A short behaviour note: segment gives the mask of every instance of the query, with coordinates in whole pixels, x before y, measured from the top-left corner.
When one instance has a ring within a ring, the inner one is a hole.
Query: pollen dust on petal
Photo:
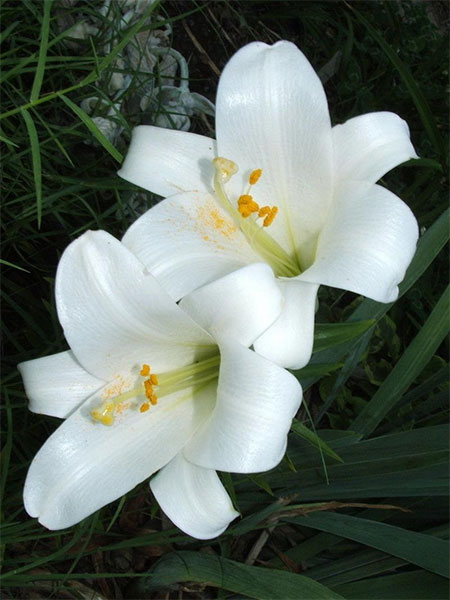
[[[208,202],[196,208],[196,217],[195,221],[203,234],[207,230],[218,233],[228,239],[230,239],[236,233],[237,228],[229,218],[228,220],[213,202]],[[203,239],[207,241],[211,240],[210,236],[203,235]]]
[[[108,400],[118,396],[127,391],[126,386],[127,383],[123,377],[119,375],[116,375],[113,381],[102,390],[101,397],[104,400]]]

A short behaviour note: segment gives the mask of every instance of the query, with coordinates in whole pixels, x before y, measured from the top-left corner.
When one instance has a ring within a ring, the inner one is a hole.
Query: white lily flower
[[[294,376],[247,348],[280,314],[282,298],[269,267],[260,263],[244,267],[189,294],[177,305],[138,259],[116,239],[102,231],[86,233],[68,246],[60,260],[55,281],[58,315],[71,350],[19,364],[32,411],[66,419],[50,437],[33,460],[25,483],[24,500],[27,512],[51,530],[71,526],[128,491],[160,469],[149,484],[161,506],[174,523],[190,535],[203,539],[218,536],[237,515],[215,470],[244,473],[262,471],[276,466],[284,454],[290,424],[301,402],[301,388]]]
[[[299,368],[308,362],[312,348],[316,295],[320,284],[348,290],[385,303],[397,299],[398,287],[414,254],[418,233],[417,221],[405,203],[375,182],[393,167],[416,156],[405,120],[390,112],[369,113],[332,127],[323,85],[305,57],[294,44],[283,41],[271,46],[256,41],[237,51],[225,68],[219,82],[216,107],[216,141],[200,135],[141,126],[134,130],[130,149],[119,175],[125,179],[167,198],[142,216],[126,233],[122,242],[142,260],[176,301],[192,290],[243,265],[263,260],[272,266],[286,300],[278,321],[253,344],[256,351],[285,367]]]

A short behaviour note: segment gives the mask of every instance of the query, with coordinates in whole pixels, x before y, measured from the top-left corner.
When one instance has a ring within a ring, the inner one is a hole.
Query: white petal
[[[229,183],[235,194],[242,194],[247,183],[246,178],[253,169],[262,168],[264,173],[251,194],[260,205],[278,205],[279,213],[268,231],[288,251],[295,252],[299,250],[302,262],[308,259],[311,243],[322,225],[331,198],[332,154],[331,126],[325,94],[320,80],[303,54],[291,42],[281,41],[272,46],[257,42],[249,44],[237,52],[225,67],[219,83],[216,107],[216,123],[218,154],[238,163],[239,172]]]
[[[150,486],[160,506],[173,523],[190,536],[200,539],[210,539],[219,536],[227,527],[229,523],[240,514],[234,510],[230,499],[219,478],[214,470],[200,467],[189,462],[179,453],[171,462],[162,469],[150,482]]]
[[[207,194],[190,193],[177,195],[162,201],[148,211],[135,222],[126,233],[122,241],[147,267],[172,297],[177,300],[197,288],[239,268],[245,264],[261,261],[260,257],[253,252],[245,237],[236,226],[230,216],[223,211],[213,197]]]
[[[333,138],[335,161],[335,185],[347,179],[362,180],[372,183],[376,182],[386,173],[398,165],[412,158],[418,158],[411,143],[408,124],[396,114],[388,112],[377,112],[362,115],[348,120],[343,124],[333,127]]]
[[[142,125],[134,128],[131,143],[124,163],[118,173],[119,176],[154,193],[165,197],[189,190],[196,190],[205,191],[210,190],[214,172],[212,161],[216,154],[214,140],[197,134]]]
[[[145,413],[139,412],[139,398],[123,409],[111,427],[93,421],[89,413],[102,403],[102,394],[97,394],[67,419],[47,441],[35,457],[29,470],[25,485],[24,496],[25,507],[30,516],[39,517],[39,521],[49,529],[59,529],[73,525],[103,506],[120,497],[167,463],[175,456],[212,409],[211,400],[214,396],[214,386],[207,386],[193,395],[191,390],[184,390],[162,398]]]
[[[88,373],[78,362],[71,351],[61,353],[23,362],[18,365],[18,369],[23,379],[26,394],[29,400],[29,410],[35,413],[58,417],[65,418],[87,398],[103,386],[105,382]]]
[[[284,305],[280,316],[266,332],[253,343],[255,351],[268,359],[285,368],[298,369],[306,365],[309,361],[311,356],[314,338],[314,329],[315,307],[318,285],[304,282],[294,279],[277,280],[284,297]]]
[[[232,472],[245,473],[265,471],[277,465],[284,455],[287,435],[293,418],[300,406],[302,394],[300,385],[293,375],[250,350],[236,344],[225,343],[220,345],[221,353],[221,363],[216,405],[211,417],[200,429],[186,447],[184,453],[189,460],[203,467]]]
[[[218,341],[222,339],[231,339],[245,346],[250,346],[277,318],[280,314],[282,306],[282,294],[278,287],[272,270],[268,265],[261,263],[246,266],[191,293],[180,301],[179,306],[186,312]]]
[[[55,291],[59,318],[67,340],[78,361],[91,373],[100,378],[109,381],[118,374],[146,363],[150,364],[154,371],[163,371],[189,364],[199,356],[197,344],[212,345],[212,339],[180,309],[138,259],[116,239],[102,231],[88,232],[70,244],[62,256],[57,271]]]
[[[405,272],[413,257],[418,236],[418,228],[416,220],[409,207],[396,196],[381,186],[349,181],[336,200],[326,225],[320,235],[316,259],[312,267],[302,274],[298,279],[314,283],[328,285],[361,294],[379,302],[392,302],[398,297],[398,284],[403,280]]]

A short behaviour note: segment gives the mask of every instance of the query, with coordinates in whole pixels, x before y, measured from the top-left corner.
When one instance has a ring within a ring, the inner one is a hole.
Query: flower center
[[[147,412],[150,408],[158,403],[158,399],[183,389],[189,388],[197,388],[217,378],[219,374],[220,355],[216,354],[212,357],[185,367],[157,375],[152,373],[149,364],[143,364],[139,372],[139,381],[134,388],[110,398],[105,399],[100,406],[90,412],[93,420],[108,426],[113,424],[116,416],[124,407],[129,400],[136,399],[134,406],[142,413]]]
[[[213,162],[215,168],[214,187],[217,196],[222,206],[234,220],[251,245],[272,268],[277,276],[292,277],[301,274],[301,270],[296,260],[289,255],[265,230],[272,224],[279,211],[277,206],[264,206],[260,207],[251,194],[252,188],[258,181],[262,174],[262,169],[256,169],[251,172],[248,181],[248,188],[237,200],[237,206],[231,201],[225,189],[225,184],[239,170],[235,162],[222,157],[216,157]],[[261,218],[263,222],[258,222]]]

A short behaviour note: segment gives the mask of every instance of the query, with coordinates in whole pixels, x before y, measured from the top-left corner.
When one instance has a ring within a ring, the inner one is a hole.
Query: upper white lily
[[[312,347],[316,295],[320,284],[346,289],[382,302],[394,301],[398,294],[398,287],[413,256],[418,235],[416,220],[407,205],[385,188],[375,184],[388,170],[416,155],[409,138],[408,126],[399,116],[388,112],[372,113],[353,118],[343,124],[332,127],[322,84],[304,55],[291,43],[282,41],[271,46],[258,42],[247,45],[235,54],[226,66],[219,82],[216,110],[216,141],[199,135],[142,126],[135,128],[128,155],[119,173],[121,177],[167,198],[142,216],[125,234],[122,242],[141,259],[176,300],[194,289],[243,265],[264,260],[273,267],[285,299],[283,311],[278,320],[253,344],[256,351],[285,367],[299,368],[308,362]],[[265,207],[260,218],[256,209],[249,217],[237,200],[249,195],[259,208]],[[233,175],[222,160],[212,163],[216,156],[233,162],[240,169]],[[260,168],[263,172],[257,183],[249,187],[249,176]],[[265,212],[278,208],[278,213],[272,215],[264,227]]]
[[[61,256],[56,279],[56,298],[59,319],[70,347],[69,351],[19,364],[32,411],[66,419],[35,456],[27,477],[24,494],[26,511],[52,530],[72,525],[123,494],[160,469],[150,485],[163,510],[185,532],[201,539],[218,536],[237,515],[215,471],[252,472],[270,469],[280,461],[285,451],[287,433],[301,400],[301,387],[292,375],[247,348],[279,316],[282,298],[269,267],[261,263],[246,266],[187,295],[178,306],[139,260],[116,239],[104,232],[88,232],[72,243]]]

